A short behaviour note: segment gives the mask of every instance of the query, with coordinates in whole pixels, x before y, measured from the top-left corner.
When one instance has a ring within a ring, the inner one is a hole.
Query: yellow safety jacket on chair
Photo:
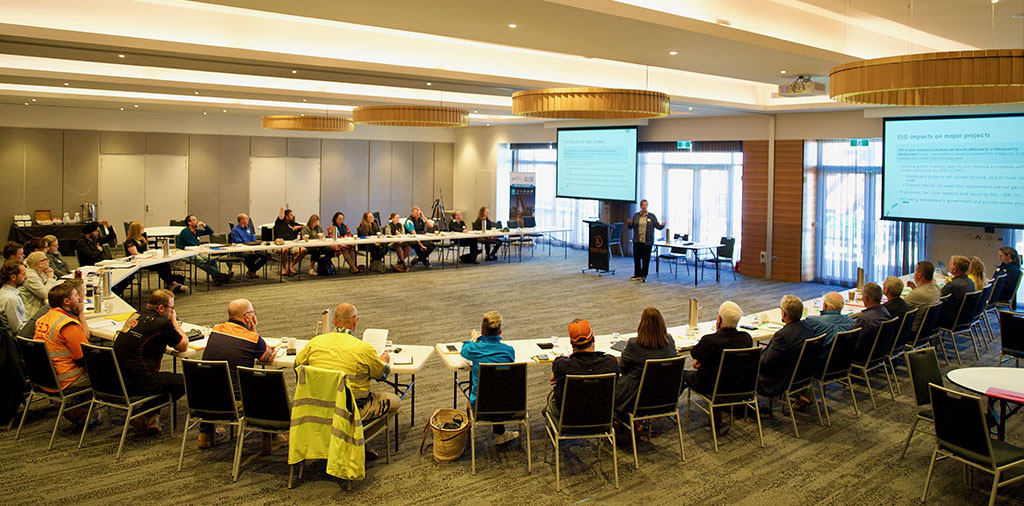
[[[365,460],[363,427],[354,396],[346,381],[344,372],[307,366],[297,366],[298,378],[292,406],[289,446],[289,464],[296,464],[307,459],[327,459],[327,473],[346,480],[365,479]]]

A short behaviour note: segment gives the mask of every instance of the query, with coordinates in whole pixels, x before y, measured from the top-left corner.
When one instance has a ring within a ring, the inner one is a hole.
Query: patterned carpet
[[[385,465],[382,442],[371,444],[383,457],[367,466],[367,479],[347,490],[345,483],[325,474],[323,462],[310,464],[294,490],[287,490],[286,450],[261,457],[259,437],[248,438],[239,482],[230,482],[232,446],[199,451],[190,433],[183,472],[175,471],[181,433],[169,434],[165,413],[163,435],[150,438],[129,436],[122,460],[114,462],[120,416],[89,433],[84,449],[76,449],[78,434],[62,423],[53,451],[44,450],[56,409],[33,408],[21,439],[15,442],[13,430],[0,433],[0,479],[6,504],[174,503],[179,504],[263,504],[330,502],[369,504],[494,504],[643,503],[690,502],[702,504],[917,504],[933,444],[926,435],[916,436],[905,459],[897,458],[914,412],[905,370],[901,379],[905,392],[892,401],[882,381],[875,380],[877,409],[871,409],[863,384],[856,386],[862,417],[854,417],[847,393],[830,391],[833,427],[820,427],[812,410],[797,415],[802,438],[794,438],[788,417],[776,405],[775,416],[764,424],[766,448],[760,449],[754,422],[737,421],[714,454],[706,417],[693,408],[691,431],[683,434],[687,461],[680,462],[674,426],[666,420],[654,424],[663,434],[639,443],[640,469],[634,469],[628,445],[619,450],[620,489],[614,489],[607,444],[599,458],[591,443],[562,444],[562,492],[555,492],[554,452],[544,430],[540,412],[549,389],[547,366],[529,368],[533,470],[528,475],[523,441],[496,448],[488,435],[477,435],[477,475],[470,474],[469,451],[456,462],[440,463],[417,451],[427,419],[434,409],[451,405],[451,375],[435,356],[418,377],[416,421],[410,426],[408,405],[404,405],[399,424],[399,449]],[[566,334],[566,323],[577,317],[589,318],[597,333],[634,330],[643,307],[658,306],[671,326],[685,321],[689,296],[697,297],[704,307],[702,320],[712,318],[720,302],[731,298],[747,312],[774,308],[785,293],[814,298],[830,288],[813,283],[793,284],[725,275],[717,285],[711,270],[698,288],[684,269],[677,280],[664,270],[644,284],[629,281],[631,258],[613,260],[618,275],[600,277],[579,272],[586,262],[583,253],[571,250],[568,260],[540,249],[521,263],[495,263],[425,271],[417,266],[408,274],[339,275],[333,278],[246,281],[177,298],[178,315],[185,321],[210,325],[224,320],[228,301],[243,296],[253,301],[264,336],[311,336],[319,312],[344,300],[358,306],[361,327],[388,327],[395,344],[427,344],[466,338],[488,309],[503,312],[506,339]],[[985,504],[991,479],[975,476],[974,488],[966,488],[960,466],[943,461],[937,465],[928,504]],[[1024,481],[999,490],[1000,504],[1024,504]],[[1017,417],[1008,423],[1009,442],[1024,446],[1024,417]],[[994,348],[983,355],[979,364],[993,365],[997,354]],[[973,352],[967,352],[964,366],[974,365]]]

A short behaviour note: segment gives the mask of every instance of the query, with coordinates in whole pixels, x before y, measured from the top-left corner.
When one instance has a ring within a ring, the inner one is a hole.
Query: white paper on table
[[[389,331],[388,329],[375,329],[369,328],[364,330],[363,336],[363,340],[369,343],[376,351],[379,355],[384,352]]]
[[[90,329],[98,329],[117,328],[122,322],[120,322],[104,318],[99,318],[101,319],[91,320],[89,324]]]

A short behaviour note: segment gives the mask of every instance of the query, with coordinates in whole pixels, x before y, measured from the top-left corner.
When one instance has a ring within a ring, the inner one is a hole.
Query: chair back
[[[19,336],[17,340],[19,352],[24,363],[23,371],[33,386],[48,391],[60,390],[57,376],[44,341],[23,338]]]
[[[169,226],[179,226],[183,227],[186,226],[186,222],[183,220],[170,219],[169,222]]]
[[[624,225],[624,222],[617,222],[612,224],[612,228],[609,240],[609,243],[617,243],[621,242],[621,237]]]
[[[1003,310],[998,311],[1001,346],[1003,353],[1012,356],[1024,358],[1024,314]]]
[[[234,390],[227,361],[213,361],[182,359],[182,366],[186,394],[187,406],[192,417],[210,420],[237,420],[239,415],[235,401]]]
[[[810,339],[806,339],[803,344],[791,377],[787,391],[791,391],[799,389],[809,384],[813,376],[817,373],[824,346],[825,334]]]
[[[479,366],[475,412],[475,419],[489,421],[498,421],[505,419],[521,418],[526,409],[527,395],[527,376],[525,363],[481,363]]]
[[[224,244],[228,244],[228,235],[221,233],[215,233],[210,236],[210,241],[213,243]]]
[[[1000,294],[1001,294],[1006,282],[1007,274],[1003,273],[995,277],[992,282],[994,286],[992,293],[988,301],[986,301],[986,309],[994,308]]]
[[[735,238],[725,237],[721,237],[720,242],[721,246],[717,248],[717,255],[719,259],[732,259],[734,251],[735,245]]]
[[[971,324],[975,316],[978,302],[982,295],[982,290],[966,293],[959,303],[959,308],[955,320],[955,324],[952,328],[957,331],[962,330],[966,330]]]
[[[113,348],[99,346],[83,343],[81,347],[94,396],[98,399],[116,403],[129,404],[129,398]]]
[[[508,222],[508,227],[511,229],[516,229],[520,228],[520,221],[517,219],[510,219]]]
[[[494,221],[494,228],[499,230],[503,228],[504,228],[502,222],[503,221],[497,220],[499,221]]]
[[[661,359],[649,359],[645,363],[632,413],[641,417],[675,411],[678,404],[679,393],[682,389],[683,375],[686,357],[673,357]]]
[[[906,344],[912,336],[912,327],[920,308],[912,308],[899,317],[899,322],[897,325],[896,335],[893,341],[892,346],[889,352],[890,357],[896,355],[903,350]]]
[[[536,220],[534,216],[524,216],[523,219],[523,224],[524,228],[535,228],[536,226]]]
[[[935,335],[938,329],[939,320],[942,313],[945,301],[925,307],[926,311],[922,317],[915,340],[915,345],[925,342]]]
[[[376,222],[378,226],[382,226],[381,215],[382,214],[378,211],[377,211],[372,212],[372,213]]]
[[[851,369],[857,345],[857,341],[861,330],[860,328],[856,328],[846,331],[837,332],[826,360],[826,364],[819,379],[823,381],[844,377],[848,375]]]
[[[1004,286],[1002,291],[996,296],[996,300],[998,303],[1007,304],[1016,298],[1016,295],[1021,283],[1021,281],[1024,276],[1018,276],[1012,292],[1006,298],[1002,298],[1002,294],[1006,289],[1004,279]]]
[[[887,357],[892,348],[893,342],[900,323],[898,318],[893,318],[881,322],[875,337],[875,341],[868,355],[867,365],[872,365],[876,364]]]
[[[102,247],[103,258],[106,260],[112,260],[113,258],[113,254],[109,244],[103,244]]]
[[[929,385],[936,437],[940,448],[961,457],[976,461],[980,460],[988,463],[990,468],[995,468],[991,442],[985,417],[983,404],[979,397],[957,392],[933,384]]]
[[[267,428],[287,428],[291,418],[291,408],[290,397],[286,384],[284,370],[258,369],[250,367],[238,366],[237,371],[244,414],[248,425]]]
[[[943,385],[943,380],[937,357],[935,347],[927,347],[922,349],[906,352],[906,358],[911,381],[914,391],[916,406],[923,406],[930,403],[929,384]]]
[[[558,424],[558,431],[563,434],[597,434],[610,432],[612,428],[616,379],[615,373],[592,375],[566,375]]]
[[[991,282],[982,288],[982,292],[976,303],[972,316],[972,320],[977,320],[984,311],[994,292],[995,282]]]
[[[723,350],[714,388],[711,399],[713,403],[723,403],[738,402],[754,398],[760,366],[761,348],[751,347],[752,348],[729,349]]]

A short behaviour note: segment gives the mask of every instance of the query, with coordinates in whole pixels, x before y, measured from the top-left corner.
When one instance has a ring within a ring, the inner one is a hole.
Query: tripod
[[[430,218],[435,224],[438,230],[443,231],[448,231],[448,225],[445,214],[441,192],[439,188],[439,198],[435,199],[431,207],[432,211]]]

